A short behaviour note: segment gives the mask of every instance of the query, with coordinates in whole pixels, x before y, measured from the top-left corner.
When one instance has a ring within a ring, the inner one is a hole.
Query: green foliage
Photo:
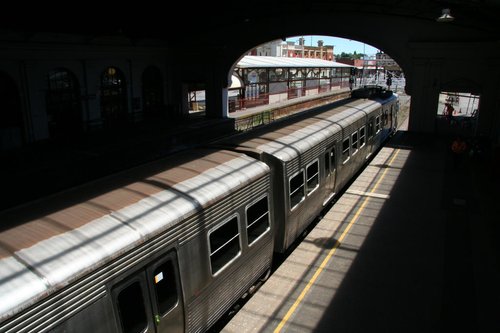
[[[357,59],[361,59],[366,55],[362,53],[357,53],[355,50],[354,53],[348,53],[344,52],[335,55],[336,58],[340,58]]]

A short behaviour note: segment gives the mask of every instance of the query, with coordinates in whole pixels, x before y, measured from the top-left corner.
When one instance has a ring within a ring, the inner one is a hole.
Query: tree
[[[356,59],[360,59],[364,58],[365,54],[361,53],[357,53],[355,50],[354,53],[349,53],[343,52],[342,51],[340,55],[338,54],[335,55],[336,58],[341,58]]]

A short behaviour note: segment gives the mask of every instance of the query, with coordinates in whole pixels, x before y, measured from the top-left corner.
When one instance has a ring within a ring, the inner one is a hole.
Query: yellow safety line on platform
[[[368,195],[364,200],[347,226],[333,247],[323,261],[312,277],[308,282],[299,296],[274,331],[274,333],[279,333],[295,311],[311,287],[317,279],[322,271],[326,266],[328,262],[335,253],[337,249],[346,236],[349,231],[364,209],[366,205],[370,198]],[[386,168],[377,182],[373,188],[369,193],[375,192],[378,187],[380,183],[383,179],[389,168]],[[400,150],[397,149],[388,164],[390,166],[398,154]]]

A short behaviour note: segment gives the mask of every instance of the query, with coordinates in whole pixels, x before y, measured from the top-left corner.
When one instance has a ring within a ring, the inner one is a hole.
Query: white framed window
[[[289,189],[290,209],[292,210],[303,200],[305,196],[304,191],[304,172],[305,171],[301,170],[300,171],[291,177],[289,179]]]
[[[246,223],[248,243],[250,246],[254,243],[266,233],[270,230],[269,207],[268,198],[267,194],[249,205],[246,209]]]
[[[343,163],[345,163],[349,160],[350,154],[350,138],[349,136],[343,140],[342,147],[342,155]]]
[[[366,137],[365,128],[364,126],[359,129],[359,148],[363,148],[361,147],[365,146],[366,141]]]
[[[351,141],[352,155],[356,154],[358,150],[358,131],[356,131],[351,134]]]
[[[319,160],[317,159],[307,165],[306,170],[306,178],[307,180],[306,185],[307,191],[307,195],[310,195],[315,189],[319,187]]]
[[[234,261],[241,253],[241,244],[239,228],[239,216],[236,214],[210,230],[208,234],[211,270],[213,276],[215,275],[220,271]]]
[[[380,118],[381,116],[380,115],[376,117],[375,122],[375,133],[378,134],[381,130],[381,118]]]

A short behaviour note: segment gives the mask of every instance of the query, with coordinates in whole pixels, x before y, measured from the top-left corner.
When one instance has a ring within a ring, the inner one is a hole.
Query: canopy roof
[[[241,68],[313,68],[325,67],[330,68],[349,68],[353,66],[336,62],[319,59],[311,58],[298,58],[282,57],[260,56],[244,56],[238,63],[236,67]]]

